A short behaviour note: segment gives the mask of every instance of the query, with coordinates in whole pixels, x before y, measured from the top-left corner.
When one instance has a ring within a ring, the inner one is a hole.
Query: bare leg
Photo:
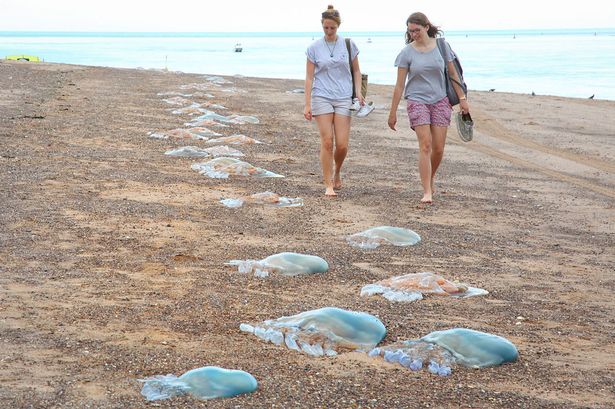
[[[323,176],[323,182],[326,188],[325,195],[328,196],[337,196],[333,189],[332,175],[333,173],[333,156],[334,134],[333,122],[334,116],[332,112],[331,114],[327,114],[315,116],[319,129],[321,143],[320,150],[320,159]]]
[[[432,170],[431,162],[432,146],[432,136],[431,134],[430,125],[421,125],[415,127],[415,130],[419,144],[419,173],[423,189],[423,197],[420,202],[427,203],[432,203],[432,190],[431,186]]]
[[[339,190],[342,186],[341,175],[341,168],[347,154],[348,150],[350,127],[350,116],[338,115],[334,115],[334,127],[335,149],[334,155],[335,171],[333,183],[333,187]]]
[[[432,141],[431,164],[431,182],[430,180],[432,195],[433,195],[435,191],[434,187],[435,183],[435,175],[443,157],[444,150],[447,133],[447,127],[435,126],[431,126]]]

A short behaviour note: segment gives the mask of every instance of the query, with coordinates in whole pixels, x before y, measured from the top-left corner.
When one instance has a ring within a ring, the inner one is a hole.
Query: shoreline
[[[185,396],[155,403],[164,407],[423,407],[604,407],[612,404],[612,392],[606,385],[615,383],[615,347],[603,341],[615,333],[613,292],[615,179],[614,101],[472,91],[471,107],[475,125],[474,142],[462,143],[451,126],[433,206],[419,206],[420,188],[416,166],[417,145],[400,103],[397,133],[385,126],[392,86],[369,84],[368,97],[377,108],[366,118],[352,120],[351,142],[340,196],[333,200],[322,197],[316,125],[302,119],[303,95],[290,93],[304,81],[225,76],[233,84],[206,89],[214,98],[194,97],[196,103],[214,102],[228,108],[223,112],[256,116],[261,123],[221,127],[222,134],[243,133],[265,143],[239,147],[248,162],[286,177],[210,179],[189,168],[196,160],[166,157],[165,150],[185,145],[208,146],[202,141],[155,140],[146,133],[181,128],[190,116],[173,114],[158,92],[182,91],[181,85],[206,82],[203,74],[67,65],[52,63],[24,64],[0,61],[0,189],[3,193],[0,240],[1,341],[5,347],[0,366],[0,399],[12,407],[78,406],[144,408],[152,406],[140,394],[139,379],[158,374],[179,374],[206,364],[247,371],[256,377],[260,387],[253,394],[201,402]],[[480,370],[456,368],[449,377],[436,377],[425,371],[413,372],[357,352],[316,359],[242,334],[238,326],[328,306],[367,312],[380,318],[388,330],[383,344],[420,337],[432,331],[460,327],[494,333],[513,341],[521,356],[516,363]],[[388,277],[418,271],[432,271],[489,291],[489,295],[460,300],[432,296],[414,303],[392,303],[381,297],[359,297],[360,287]],[[318,255],[329,262],[329,272],[307,277],[270,276],[265,280],[242,274],[223,264],[232,259],[260,259],[283,250]],[[379,225],[406,227],[422,235],[421,244],[407,248],[386,246],[367,252],[346,245],[345,236]],[[217,201],[268,190],[304,200],[304,207],[282,209],[255,205],[229,210]]]

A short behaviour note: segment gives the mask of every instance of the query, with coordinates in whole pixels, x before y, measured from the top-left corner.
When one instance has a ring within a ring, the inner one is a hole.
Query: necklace
[[[327,48],[330,52],[330,57],[333,58],[333,54],[337,43],[337,39],[339,39],[336,37],[334,44],[332,48],[329,47],[329,43],[328,43],[325,38],[325,43],[327,47]]]

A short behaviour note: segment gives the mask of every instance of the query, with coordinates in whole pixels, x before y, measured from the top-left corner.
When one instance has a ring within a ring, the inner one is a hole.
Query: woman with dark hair
[[[454,55],[449,45],[445,43],[446,62],[444,61],[437,45],[436,38],[442,31],[431,23],[423,13],[415,12],[407,18],[406,46],[396,58],[395,65],[398,69],[396,85],[394,90],[388,122],[389,127],[394,131],[397,121],[397,110],[402,94],[407,101],[407,110],[411,127],[416,133],[419,145],[419,172],[423,190],[422,203],[433,203],[435,175],[443,156],[447,130],[450,124],[452,110],[446,91],[445,63],[452,78],[460,82],[453,63]],[[460,100],[460,108],[463,113],[469,113],[470,108],[463,89],[453,81],[453,86]]]
[[[319,129],[320,137],[320,159],[326,196],[337,196],[335,190],[342,188],[341,169],[348,150],[348,146],[350,130],[350,110],[352,102],[353,87],[351,69],[355,78],[361,78],[358,57],[359,50],[353,41],[349,41],[352,66],[350,66],[348,52],[344,38],[337,35],[337,30],[341,23],[340,13],[330,4],[326,11],[322,13],[321,21],[324,37],[314,42],[307,50],[304,117],[310,121],[315,118]],[[362,107],[365,103],[361,91],[361,81],[357,81],[355,85],[355,92]]]

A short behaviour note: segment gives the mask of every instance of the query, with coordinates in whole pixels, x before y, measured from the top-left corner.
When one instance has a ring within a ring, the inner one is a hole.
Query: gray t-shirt
[[[404,92],[404,98],[423,103],[429,104],[433,104],[443,99],[446,95],[446,87],[444,75],[444,62],[437,46],[432,50],[425,52],[418,51],[409,43],[399,54],[395,61],[395,66],[409,69]],[[449,62],[453,60],[452,51],[448,43],[445,42],[445,50]]]
[[[349,65],[348,51],[347,51],[344,37],[338,36],[336,44],[326,44],[324,37],[317,40],[310,45],[305,53],[307,57],[315,66],[314,78],[311,95],[335,99],[340,99],[351,98],[352,94],[352,82],[351,69]],[[350,39],[350,48],[353,61],[360,52],[354,42]]]

